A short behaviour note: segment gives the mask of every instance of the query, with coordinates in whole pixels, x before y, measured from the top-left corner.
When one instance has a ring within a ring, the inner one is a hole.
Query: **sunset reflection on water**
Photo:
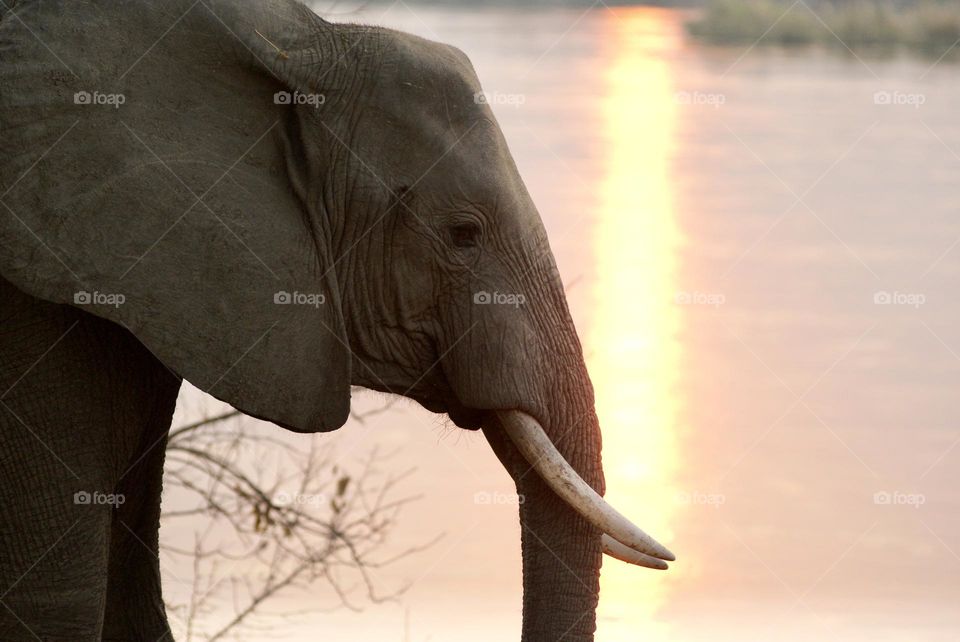
[[[607,12],[609,60],[602,104],[606,158],[593,241],[596,276],[593,292],[594,315],[587,337],[588,365],[595,383],[598,412],[604,432],[604,460],[609,500],[656,538],[671,544],[671,523],[678,506],[670,489],[678,461],[676,381],[680,357],[677,338],[679,315],[674,302],[678,236],[669,164],[673,155],[676,104],[669,59],[663,51],[679,46],[675,20],[660,10]],[[656,621],[656,612],[666,598],[666,575],[610,561],[603,568],[598,638],[604,640],[667,639],[667,628]],[[683,571],[675,567],[669,574]]]

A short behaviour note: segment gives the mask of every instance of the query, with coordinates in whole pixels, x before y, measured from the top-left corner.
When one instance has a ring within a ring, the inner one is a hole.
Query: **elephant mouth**
[[[448,408],[447,412],[454,424],[460,428],[471,430],[476,430],[482,427],[484,419],[489,412],[460,406],[455,408]]]
[[[438,397],[419,395],[412,395],[413,399],[427,410],[439,414],[447,414],[456,426],[462,429],[475,430],[481,428],[488,411],[481,410],[465,406],[452,395],[445,395]]]

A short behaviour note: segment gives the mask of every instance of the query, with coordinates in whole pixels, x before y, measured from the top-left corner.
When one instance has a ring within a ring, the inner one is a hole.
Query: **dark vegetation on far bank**
[[[809,0],[795,3],[791,0],[708,0],[702,12],[688,24],[688,31],[696,38],[715,44],[746,44],[796,46],[817,44],[854,50],[866,48],[885,49],[909,49],[940,57],[949,50],[953,53],[960,49],[960,3],[934,0],[918,0],[911,2],[852,0]]]

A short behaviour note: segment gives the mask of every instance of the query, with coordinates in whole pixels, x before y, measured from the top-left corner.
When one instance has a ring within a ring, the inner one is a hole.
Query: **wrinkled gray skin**
[[[20,0],[0,18],[0,259],[3,327],[0,336],[0,594],[0,640],[158,639],[167,634],[156,555],[163,446],[181,377],[248,413],[300,432],[331,431],[347,420],[350,384],[405,395],[467,429],[481,428],[522,493],[523,640],[593,639],[601,557],[599,533],[557,498],[524,461],[488,411],[519,408],[537,419],[572,466],[602,494],[601,445],[592,389],[545,232],[489,107],[476,99],[480,84],[465,54],[451,47],[380,28],[329,24],[289,0],[244,5],[238,2],[166,3]],[[125,493],[121,509],[73,503],[77,490]],[[475,304],[479,292],[523,294],[524,305]],[[322,305],[276,305],[277,292],[322,295]],[[323,94],[322,105],[274,100],[276,92]],[[121,306],[94,295],[88,305],[78,292],[124,295]],[[102,97],[78,105],[73,95],[82,90]],[[110,94],[123,94],[123,105],[96,104]]]

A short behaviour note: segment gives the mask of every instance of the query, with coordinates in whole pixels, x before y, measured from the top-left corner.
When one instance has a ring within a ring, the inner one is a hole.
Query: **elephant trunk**
[[[523,641],[559,640],[593,641],[599,595],[599,575],[603,552],[630,563],[660,569],[668,567],[663,560],[674,560],[673,554],[623,517],[602,499],[605,488],[601,457],[601,433],[594,405],[593,390],[577,343],[577,351],[558,352],[549,393],[526,408],[491,412],[484,421],[483,432],[515,483],[519,494],[523,571]]]
[[[599,594],[599,573],[602,559],[601,532],[557,494],[535,470],[504,429],[502,412],[484,425],[485,436],[515,482],[521,500],[520,509],[523,573],[523,641],[562,640],[582,641],[593,640],[596,610]],[[596,415],[592,412],[578,419],[581,425],[545,426],[545,430],[555,435],[567,432],[569,438],[556,440],[559,450],[579,475],[600,494],[605,489],[600,461],[600,436]]]
[[[483,426],[484,434],[515,483],[520,500],[520,515],[523,576],[523,618],[522,641],[560,640],[593,641],[599,595],[599,576],[602,558],[601,531],[552,489],[546,479],[538,472],[511,425],[522,416],[541,426],[549,442],[583,481],[602,496],[605,489],[601,458],[601,435],[595,410],[593,390],[571,322],[560,326],[571,329],[554,333],[550,353],[555,356],[552,365],[536,360],[531,374],[540,385],[530,386],[531,402],[521,409],[491,413]]]

